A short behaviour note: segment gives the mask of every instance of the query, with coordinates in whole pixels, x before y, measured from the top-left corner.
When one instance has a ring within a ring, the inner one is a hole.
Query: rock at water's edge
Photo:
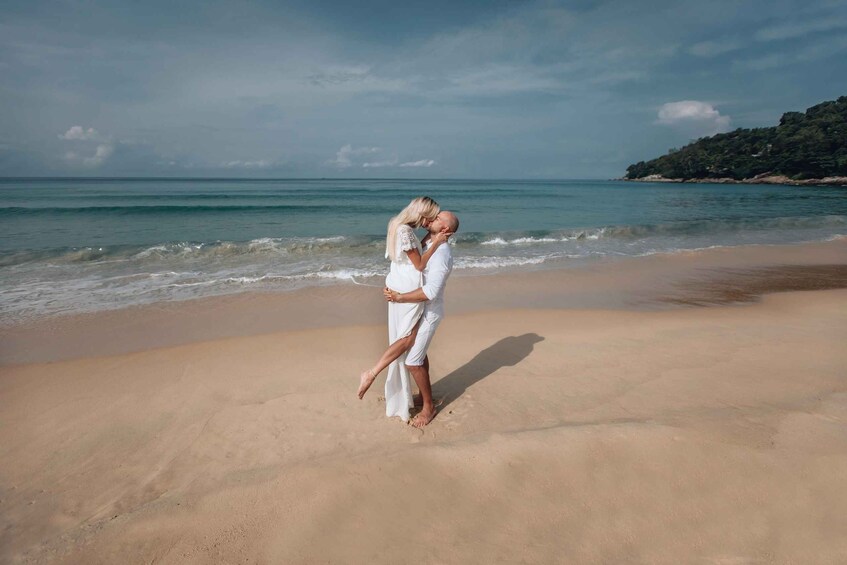
[[[668,178],[656,174],[634,179],[622,178],[622,180],[633,182],[690,183],[731,184],[779,184],[797,186],[847,186],[847,177],[843,176],[814,179],[795,180],[783,175],[775,175],[767,173],[754,177],[740,180],[729,178],[696,178],[692,179]]]

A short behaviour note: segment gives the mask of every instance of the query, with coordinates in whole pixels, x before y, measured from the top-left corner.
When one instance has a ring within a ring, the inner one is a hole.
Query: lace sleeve
[[[418,248],[417,239],[412,228],[406,225],[402,225],[398,230],[398,242],[400,250],[404,252]]]

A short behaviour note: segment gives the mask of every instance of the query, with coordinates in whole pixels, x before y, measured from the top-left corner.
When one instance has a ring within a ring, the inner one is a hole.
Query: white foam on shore
[[[517,257],[494,257],[485,256],[481,257],[467,257],[455,260],[455,269],[494,269],[527,265],[536,265],[544,263],[547,259],[546,257],[527,257],[523,258]]]
[[[382,257],[383,242],[375,239],[336,236],[317,238],[260,238],[243,243],[219,242],[208,244],[176,243],[151,246],[141,251],[123,249],[111,252],[102,248],[88,248],[66,253],[60,257],[44,257],[33,253],[32,258],[4,267],[4,286],[0,290],[0,324],[5,325],[58,314],[99,311],[157,302],[175,301],[249,291],[289,291],[304,287],[338,284],[360,284],[355,280],[386,276],[388,265]],[[847,236],[828,227],[815,229],[732,232],[717,234],[639,234],[638,228],[612,229],[626,234],[609,235],[609,229],[577,230],[546,235],[508,234],[493,235],[483,241],[475,234],[452,245],[456,272],[473,274],[492,273],[523,268],[562,268],[599,257],[631,257],[692,252],[710,249],[752,245],[781,245],[820,241],[844,240]],[[840,226],[841,217],[832,217],[829,221]]]

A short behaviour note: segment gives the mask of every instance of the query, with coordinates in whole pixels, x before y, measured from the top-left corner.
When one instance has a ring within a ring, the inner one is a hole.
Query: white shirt
[[[449,244],[445,242],[437,248],[429,259],[426,267],[424,271],[424,283],[422,290],[429,300],[426,306],[427,310],[442,316],[444,312],[443,301],[443,295],[447,280],[452,271],[453,265],[452,251]]]

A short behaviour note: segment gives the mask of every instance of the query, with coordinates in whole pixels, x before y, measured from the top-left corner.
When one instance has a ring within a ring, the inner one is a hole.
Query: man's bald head
[[[459,219],[453,212],[443,210],[439,213],[438,217],[448,229],[449,232],[454,233],[458,232],[459,226]]]

